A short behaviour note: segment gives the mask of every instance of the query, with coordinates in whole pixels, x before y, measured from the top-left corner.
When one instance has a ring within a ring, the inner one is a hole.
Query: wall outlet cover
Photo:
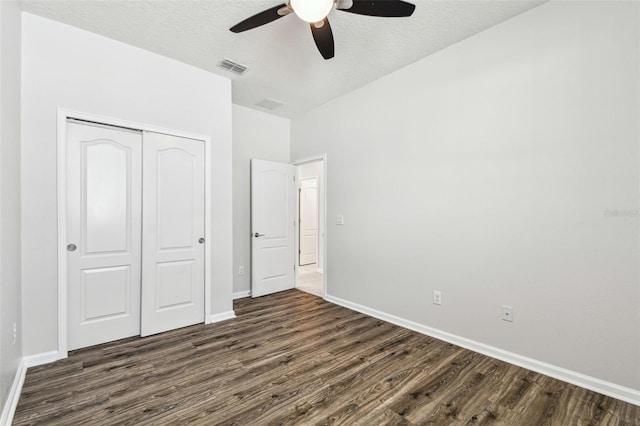
[[[513,307],[504,305],[502,309],[502,320],[510,322],[513,322]]]

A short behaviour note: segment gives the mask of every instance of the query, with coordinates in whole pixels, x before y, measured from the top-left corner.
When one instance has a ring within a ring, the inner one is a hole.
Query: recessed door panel
[[[96,254],[108,252],[128,251],[131,234],[130,190],[132,148],[110,140],[99,140],[82,144],[83,166],[83,196],[87,198],[84,204],[83,221],[84,233],[86,240],[84,246],[86,254]]]
[[[252,159],[251,164],[251,221],[252,225],[251,296],[255,297],[294,288],[294,208],[295,204],[294,189],[294,167],[288,164]]]
[[[260,176],[260,189],[262,212],[260,219],[259,229],[265,234],[265,239],[279,239],[286,238],[289,229],[287,221],[290,217],[287,213],[288,205],[288,195],[286,189],[288,184],[287,180],[289,175],[287,170],[272,169],[263,171]]]
[[[187,260],[185,261],[158,263],[157,268],[156,305],[156,310],[170,309],[180,307],[194,303],[194,299],[191,286],[184,285],[185,281],[190,283],[193,279],[194,260]]]
[[[140,269],[141,247],[141,133],[127,130],[74,122],[67,122],[66,170],[67,194],[67,245],[68,308],[67,312],[69,349],[75,349],[140,334]]]
[[[158,234],[158,250],[186,248],[193,249],[193,227],[194,189],[192,185],[194,177],[194,170],[198,159],[193,155],[181,149],[172,148],[156,152],[157,158],[157,212]]]
[[[82,323],[85,324],[91,321],[103,321],[130,314],[131,307],[129,301],[129,296],[131,289],[131,285],[130,266],[120,266],[118,267],[100,268],[85,270],[82,271]]]
[[[289,251],[287,246],[281,246],[277,247],[266,247],[261,250],[262,269],[261,267],[262,274],[261,279],[264,280],[285,277],[291,268],[290,265],[290,259],[288,259]]]
[[[205,252],[204,229],[204,145],[202,141],[149,132],[144,132],[143,154],[145,159],[143,174],[144,187],[143,196],[143,224],[144,232],[142,266],[142,312],[141,335],[145,336],[197,323],[204,321],[204,258]]]

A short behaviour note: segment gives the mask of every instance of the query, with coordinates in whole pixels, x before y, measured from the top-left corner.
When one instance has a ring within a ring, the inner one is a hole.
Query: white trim
[[[304,157],[291,162],[292,165],[296,166],[296,181],[297,185],[295,193],[296,200],[295,215],[295,227],[294,231],[297,236],[299,235],[299,197],[300,179],[298,173],[298,166],[318,161],[322,161],[323,169],[322,183],[323,189],[323,229],[324,235],[320,235],[322,242],[321,248],[323,256],[323,269],[318,269],[319,272],[323,273],[323,287],[321,297],[326,300],[327,296],[327,275],[322,271],[327,268],[327,237],[328,233],[327,226],[327,199],[328,187],[327,183],[328,179],[327,174],[327,153],[313,156]],[[298,288],[299,256],[299,238],[295,238],[294,245],[295,266],[294,287]]]
[[[317,155],[316,155],[300,158],[296,160],[291,162],[292,165],[297,166],[298,166],[309,163],[326,160],[326,154],[319,154]]]
[[[26,375],[27,367],[24,357],[20,363],[17,370],[9,393],[0,417],[0,425],[11,425],[19,399]]]
[[[640,406],[640,390],[625,387],[577,372],[560,367],[504,350],[433,328],[352,302],[325,294],[325,300],[411,330],[500,360],[524,368],[603,394],[626,402]]]
[[[211,303],[211,247],[212,243],[211,230],[211,208],[212,204],[211,185],[211,169],[212,159],[211,140],[209,136],[163,128],[152,125],[65,109],[58,107],[57,114],[57,192],[58,248],[58,351],[58,360],[68,357],[67,314],[67,270],[66,247],[66,129],[67,119],[72,118],[110,125],[192,139],[203,141],[205,145],[205,281],[204,287],[205,295],[204,318],[205,324],[209,324],[216,315],[211,315],[212,308]]]
[[[48,351],[50,352],[38,353],[40,354],[29,355],[24,357],[24,361],[27,367],[33,367],[50,363],[54,362],[61,359],[66,357],[61,357],[59,351]]]
[[[212,284],[212,272],[211,257],[213,240],[212,235],[212,192],[211,183],[212,175],[211,166],[213,162],[211,144],[211,139],[207,137],[203,140],[205,144],[205,237],[204,251],[205,263],[205,273],[204,277],[205,283],[204,287],[205,293],[205,324],[211,324],[206,320],[211,318],[212,306],[211,307]]]
[[[317,272],[322,274],[324,273],[323,268],[317,268]]]
[[[247,291],[242,291],[233,293],[232,298],[233,296],[233,300],[250,297],[250,290],[245,290]]]
[[[235,312],[233,310],[215,314],[211,315],[209,319],[210,323],[214,323],[227,320],[230,319],[236,318]]]
[[[58,248],[57,252],[58,262],[58,351],[62,358],[68,357],[67,320],[67,257],[65,251],[64,252],[67,232],[66,227],[66,124],[67,120],[72,114],[62,109],[58,109],[57,114],[57,203],[57,217],[58,233],[57,238]]]
[[[300,231],[299,227],[300,221],[300,196],[300,177],[299,170],[296,164],[291,163],[294,167],[295,184],[294,191],[294,288],[298,288],[299,282],[299,272],[300,254],[299,239]]]

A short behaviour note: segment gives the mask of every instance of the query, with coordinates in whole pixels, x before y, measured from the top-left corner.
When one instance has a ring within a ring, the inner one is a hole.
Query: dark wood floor
[[[67,360],[29,369],[14,420],[14,425],[132,425],[193,424],[212,425],[319,424],[404,425],[421,424],[606,425],[640,425],[640,408],[404,329],[323,301],[307,294],[295,290],[255,299],[243,299],[235,302],[236,319],[206,326],[198,325],[146,338],[132,338],[72,352]]]

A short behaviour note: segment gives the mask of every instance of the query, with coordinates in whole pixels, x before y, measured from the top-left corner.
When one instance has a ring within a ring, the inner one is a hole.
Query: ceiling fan
[[[244,20],[230,28],[232,32],[239,33],[267,24],[289,14],[294,13],[301,19],[309,23],[314,41],[324,59],[334,58],[334,41],[332,31],[327,17],[334,5],[337,10],[362,15],[381,17],[406,17],[411,16],[415,9],[415,5],[401,0],[289,0],[289,2],[278,5],[258,13]]]

